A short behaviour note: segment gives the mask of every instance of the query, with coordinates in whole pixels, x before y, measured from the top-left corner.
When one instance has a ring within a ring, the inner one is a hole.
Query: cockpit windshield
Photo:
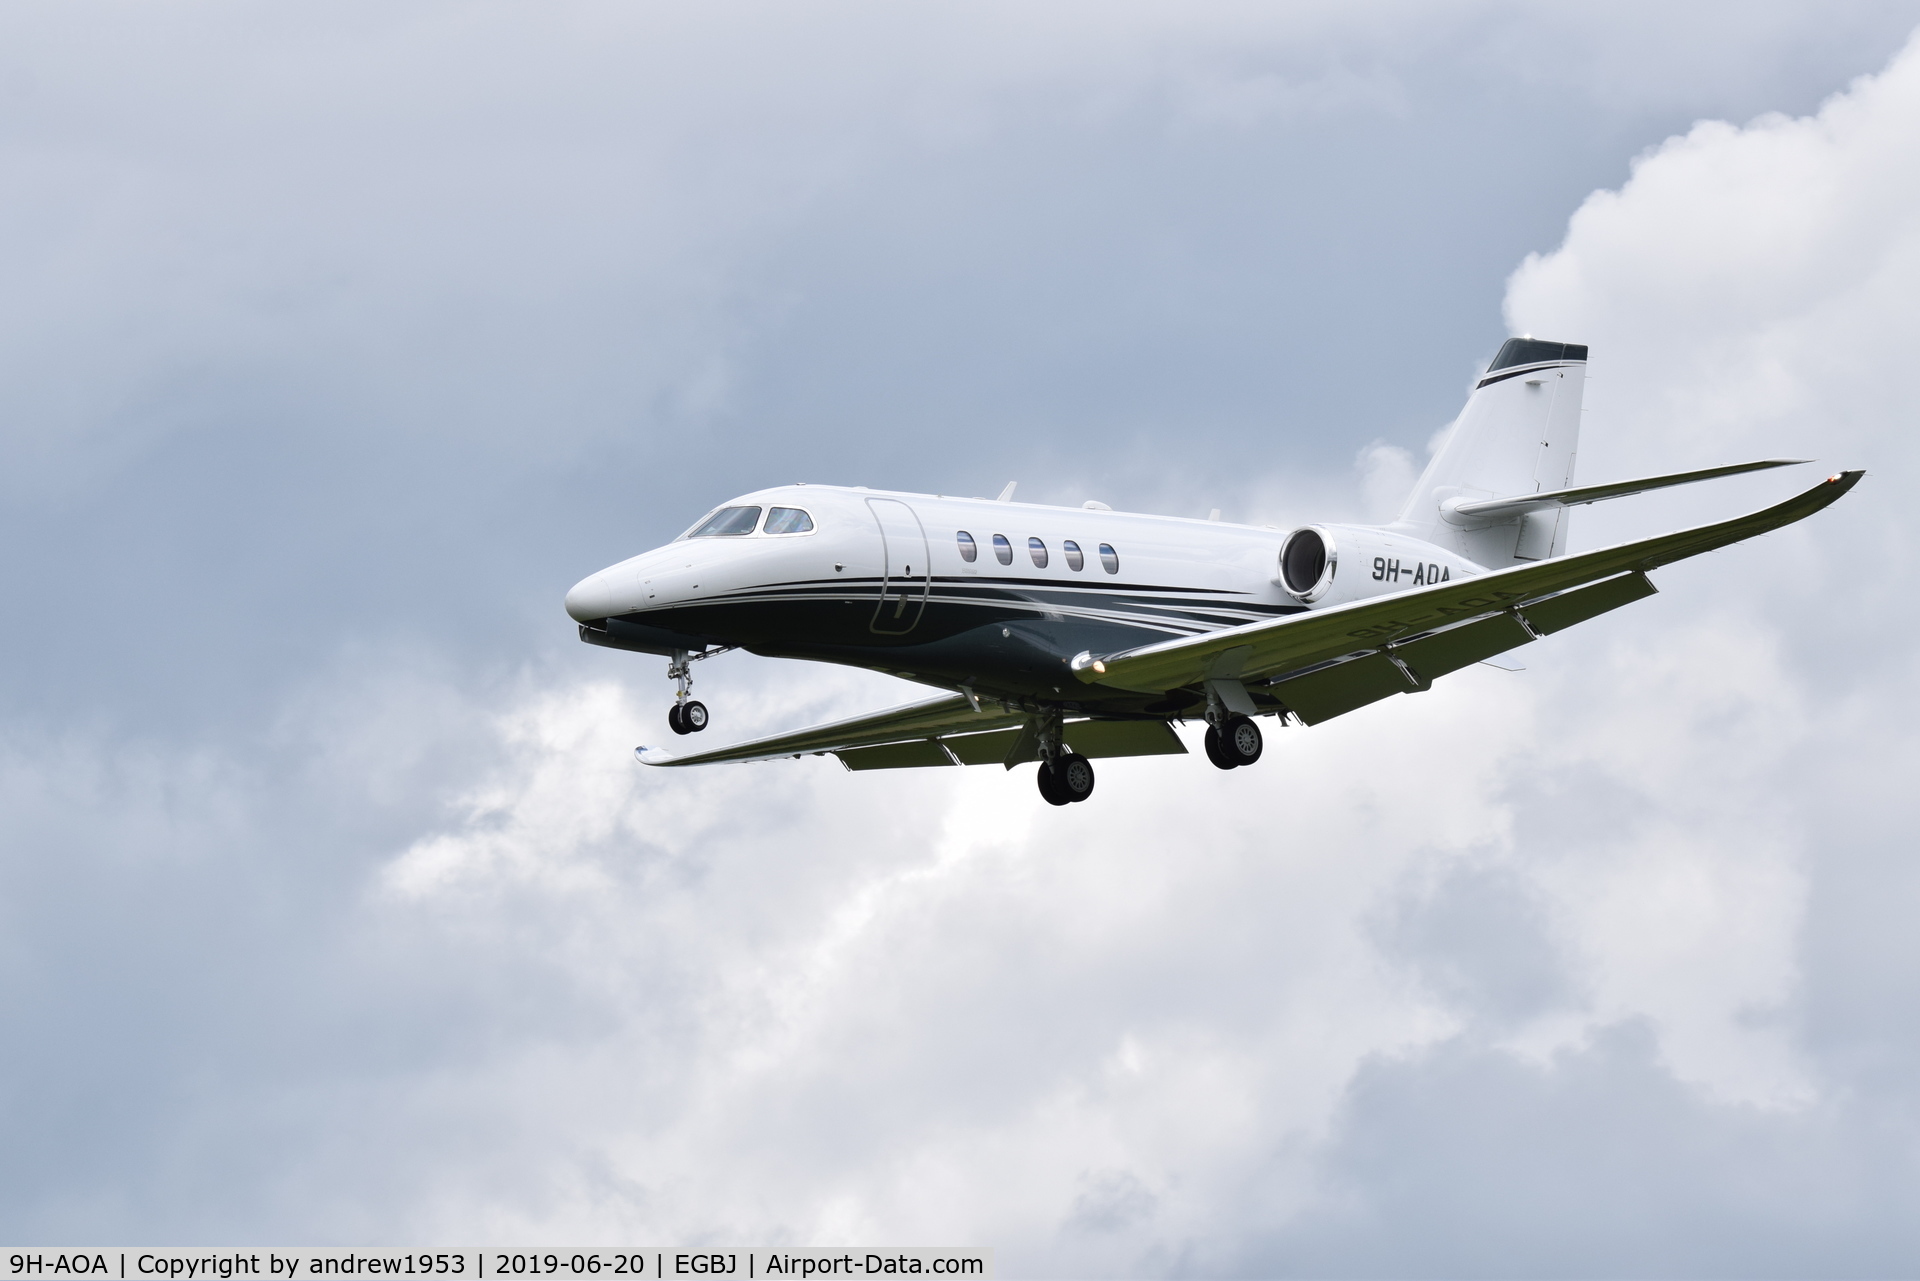
[[[763,532],[770,535],[803,533],[813,530],[814,526],[809,514],[800,508],[774,507],[770,510]]]
[[[762,509],[757,506],[736,506],[720,509],[686,536],[692,538],[747,535],[752,533],[757,526]]]

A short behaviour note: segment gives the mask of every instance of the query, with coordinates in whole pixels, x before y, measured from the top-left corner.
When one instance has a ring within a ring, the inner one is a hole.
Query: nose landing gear
[[[697,700],[689,700],[683,703],[678,701],[669,709],[668,723],[675,733],[682,735],[703,730],[708,725],[709,715],[703,703]]]
[[[702,702],[691,698],[690,663],[725,652],[735,647],[727,646],[694,653],[685,650],[675,651],[668,669],[668,676],[677,682],[676,700],[667,716],[669,726],[675,734],[683,735],[704,730],[709,724],[709,711]]]

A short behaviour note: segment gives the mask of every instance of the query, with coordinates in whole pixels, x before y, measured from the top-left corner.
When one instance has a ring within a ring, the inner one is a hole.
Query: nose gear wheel
[[[691,698],[691,663],[732,650],[736,646],[724,646],[705,650],[697,653],[685,650],[675,651],[670,661],[667,676],[677,683],[676,701],[668,712],[668,724],[674,733],[683,735],[704,730],[709,722],[709,713],[704,704]]]

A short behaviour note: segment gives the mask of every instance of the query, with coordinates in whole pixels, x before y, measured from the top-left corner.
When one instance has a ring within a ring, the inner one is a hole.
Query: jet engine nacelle
[[[1275,583],[1301,603],[1326,607],[1486,572],[1484,568],[1452,552],[1425,541],[1369,527],[1315,524],[1294,530],[1282,545]]]

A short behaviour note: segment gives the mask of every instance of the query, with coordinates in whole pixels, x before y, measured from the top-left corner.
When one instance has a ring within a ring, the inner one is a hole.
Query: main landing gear
[[[1041,796],[1052,805],[1060,806],[1085,800],[1091,795],[1095,781],[1093,767],[1088,759],[1076,753],[1063,753],[1052,761],[1041,760],[1037,780]]]
[[[1230,710],[1222,701],[1215,682],[1209,682],[1207,689],[1207,727],[1203,741],[1206,755],[1217,768],[1227,770],[1256,763],[1263,751],[1263,737],[1259,726],[1247,716]]]
[[[1245,716],[1233,714],[1226,719],[1225,732],[1211,725],[1206,729],[1203,741],[1205,751],[1210,761],[1217,767],[1224,770],[1252,764],[1258,760],[1263,750],[1263,735],[1257,724]]]
[[[1056,708],[1044,714],[1037,725],[1040,759],[1037,781],[1041,796],[1050,804],[1060,806],[1085,800],[1092,794],[1095,780],[1093,767],[1085,757],[1067,750],[1062,740],[1062,716]]]
[[[667,716],[669,726],[675,734],[684,735],[704,730],[709,725],[709,713],[704,704],[690,697],[691,687],[690,663],[730,650],[733,645],[694,653],[683,650],[674,652],[667,675],[678,683],[676,699]]]

